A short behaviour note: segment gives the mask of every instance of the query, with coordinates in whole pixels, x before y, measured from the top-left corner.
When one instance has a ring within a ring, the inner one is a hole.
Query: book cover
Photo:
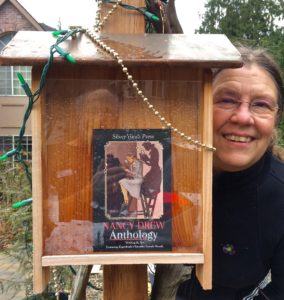
[[[94,251],[116,252],[123,251],[170,251],[172,247],[172,226],[171,201],[165,195],[171,193],[171,133],[169,129],[93,129],[93,190],[94,242]]]

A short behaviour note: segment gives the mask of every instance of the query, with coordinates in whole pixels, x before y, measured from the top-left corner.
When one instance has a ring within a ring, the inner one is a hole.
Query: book
[[[114,252],[125,251],[170,251],[172,247],[172,222],[171,201],[169,197],[171,190],[171,131],[167,129],[93,129],[93,202],[93,245],[94,251]]]

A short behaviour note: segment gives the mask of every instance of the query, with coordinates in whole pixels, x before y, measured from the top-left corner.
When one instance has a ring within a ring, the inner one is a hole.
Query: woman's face
[[[131,155],[127,155],[126,158],[126,160],[129,162],[127,163],[131,163],[130,164],[134,162],[135,158],[132,156]]]
[[[214,169],[222,171],[231,171],[231,172],[243,170],[251,166],[260,159],[270,145],[276,121],[277,109],[273,110],[270,114],[263,116],[256,113],[251,113],[249,105],[253,100],[259,106],[263,105],[273,107],[277,106],[277,89],[271,76],[263,69],[255,65],[234,69],[226,69],[217,74],[213,83],[213,143],[217,150],[214,154]],[[227,109],[225,106],[236,101],[241,102],[239,107]]]

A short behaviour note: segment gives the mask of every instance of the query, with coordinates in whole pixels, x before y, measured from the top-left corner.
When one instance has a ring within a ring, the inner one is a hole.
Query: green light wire
[[[0,157],[0,161],[6,160],[8,158],[14,156],[19,163],[23,165],[27,178],[29,182],[30,188],[32,188],[32,178],[29,166],[23,158],[22,151],[23,146],[22,145],[23,138],[25,134],[26,129],[26,125],[31,113],[34,103],[38,100],[41,91],[45,85],[48,71],[53,61],[54,54],[57,53],[71,63],[75,63],[76,61],[72,56],[59,46],[59,45],[70,37],[80,32],[85,31],[80,28],[76,28],[70,31],[64,30],[53,32],[53,36],[58,37],[55,43],[50,47],[49,58],[43,69],[40,80],[39,88],[33,93],[21,73],[17,73],[18,78],[23,89],[28,98],[28,105],[24,115],[22,125],[19,132],[18,137],[18,141],[16,147],[12,150],[6,153]]]
[[[32,203],[32,198],[28,198],[28,199],[23,200],[19,202],[13,204],[12,207],[12,208],[16,208],[14,209],[19,208],[25,206],[31,203]]]
[[[158,17],[152,13],[148,11],[147,11],[145,7],[141,8],[126,4],[120,3],[119,4],[120,6],[126,9],[131,10],[135,10],[142,14],[143,15],[151,22],[158,22],[160,21],[159,17]],[[117,4],[117,2],[115,1],[109,0],[105,0],[103,1],[104,3]]]

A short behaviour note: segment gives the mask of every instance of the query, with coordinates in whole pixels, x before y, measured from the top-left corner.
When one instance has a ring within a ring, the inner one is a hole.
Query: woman
[[[126,159],[128,166],[125,170],[127,178],[124,178],[119,181],[124,198],[124,201],[126,205],[128,204],[129,200],[129,196],[134,197],[132,198],[140,199],[141,183],[142,185],[143,177],[143,166],[141,161],[136,158],[133,154],[126,154]]]
[[[278,68],[274,62],[264,51],[240,48],[244,63],[243,68],[219,70],[215,75],[213,83],[213,133],[214,145],[217,149],[214,154],[213,205],[213,290],[203,291],[194,273],[190,280],[182,284],[178,292],[178,299],[187,299],[200,300],[207,299],[218,300],[257,299],[284,300],[284,165],[272,155],[271,150],[275,137],[275,127],[282,114],[284,95],[283,82]],[[265,288],[262,282],[271,269],[271,281]]]
[[[161,169],[159,165],[159,154],[158,150],[153,143],[149,142],[145,142],[141,145],[146,149],[144,150],[149,151],[149,155],[142,153],[140,155],[140,160],[144,162],[146,165],[150,167],[150,169],[145,175],[143,179],[142,191],[147,194],[151,194],[151,192],[154,192],[159,193],[160,191],[161,179]]]

